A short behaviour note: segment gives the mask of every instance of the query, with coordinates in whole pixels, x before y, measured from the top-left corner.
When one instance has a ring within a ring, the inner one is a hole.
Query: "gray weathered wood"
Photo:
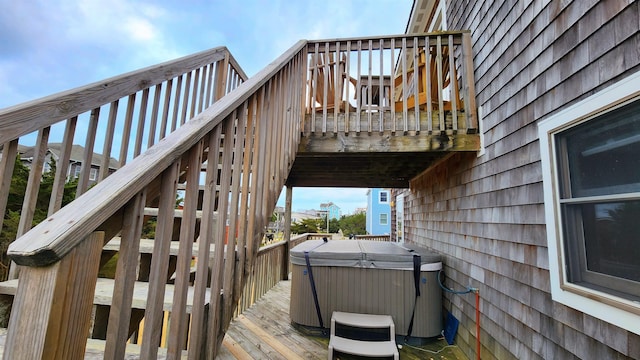
[[[4,143],[21,135],[29,133],[67,118],[87,111],[153,85],[160,83],[197,66],[207,60],[212,62],[225,56],[226,48],[220,47],[128,73],[98,82],[4,109],[0,113],[0,143]]]
[[[4,358],[65,359],[78,359],[83,357],[87,335],[89,330],[92,301],[91,295],[94,291],[103,239],[103,233],[94,233],[88,237],[62,260],[46,267],[31,267],[23,269],[13,305],[12,315],[9,324],[8,336],[4,353]]]
[[[119,253],[111,302],[109,310],[109,318],[106,338],[105,359],[120,359],[124,357],[127,340],[129,336],[129,324],[131,317],[134,288],[139,253],[140,236],[144,219],[143,213],[147,195],[143,192],[130,201],[126,207],[123,218],[122,240],[119,249]]]
[[[9,252],[18,263],[44,265],[55,261],[69,251],[88,232],[87,228],[94,228],[106,220],[149,182],[155,178],[186,150],[195,144],[203,134],[207,133],[227,115],[261,86],[304,46],[303,40],[285,52],[282,56],[249,80],[240,85],[238,89],[219,100],[217,104],[213,105],[167,137],[166,141],[156,144],[153,151],[148,151],[131,161],[129,169],[122,169],[97,185],[83,197],[83,201],[70,204],[59,211],[54,220],[42,222],[21,241],[11,243]],[[70,230],[60,224],[76,223]],[[86,204],[96,204],[88,210]]]

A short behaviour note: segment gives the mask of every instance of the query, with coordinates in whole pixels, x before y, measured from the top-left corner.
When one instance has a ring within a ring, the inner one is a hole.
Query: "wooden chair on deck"
[[[426,56],[424,51],[420,50],[418,58],[418,64],[414,66],[406,71],[407,76],[405,81],[403,81],[403,74],[399,74],[394,80],[395,94],[395,111],[403,111],[403,100],[406,99],[407,107],[409,109],[416,107],[416,98],[421,110],[426,110],[427,98],[427,85],[429,88],[429,96],[433,111],[440,109],[440,101],[442,97],[442,110],[451,110],[451,100],[444,100],[444,91],[448,86],[452,85],[452,94],[455,99],[457,109],[460,110],[464,107],[458,89],[457,76],[454,65],[453,77],[451,74],[448,47],[444,45],[441,49],[442,56],[439,64],[439,62],[435,46],[431,48],[429,66],[426,66]],[[415,93],[415,81],[418,81],[417,86],[417,97]],[[439,85],[439,76],[441,77],[442,85]],[[427,68],[429,72],[429,76],[427,79]],[[415,75],[417,71],[418,76]]]
[[[309,65],[309,81],[311,92],[308,105],[308,111],[322,111],[326,100],[326,106],[327,110],[333,110],[338,106],[339,111],[344,111],[348,105],[351,110],[355,109],[347,100],[343,98],[344,91],[349,82],[356,86],[357,80],[350,77],[346,72],[346,57],[343,53],[341,60],[337,61],[334,60],[335,53],[327,54],[321,53],[311,57]]]

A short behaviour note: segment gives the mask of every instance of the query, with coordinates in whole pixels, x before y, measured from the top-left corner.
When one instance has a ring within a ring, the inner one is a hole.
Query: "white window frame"
[[[567,275],[565,271],[567,262],[564,247],[559,190],[559,184],[556,178],[557,170],[555,134],[596,117],[630,100],[640,101],[640,72],[637,72],[597,93],[559,112],[539,123],[538,128],[539,134],[546,224],[548,244],[548,256],[552,299],[569,307],[573,308],[634,333],[640,335],[640,302],[633,301],[566,281]]]
[[[98,176],[98,169],[93,167],[90,170],[89,180],[92,181],[96,181],[96,180]]]
[[[379,216],[379,225],[387,226],[389,223],[389,214],[387,213],[380,213]],[[385,221],[384,223],[382,218],[384,215]]]
[[[378,194],[378,199],[380,204],[388,204],[389,202],[389,191],[385,190],[381,190]],[[382,199],[382,195],[383,193],[386,194],[386,200],[383,201]]]

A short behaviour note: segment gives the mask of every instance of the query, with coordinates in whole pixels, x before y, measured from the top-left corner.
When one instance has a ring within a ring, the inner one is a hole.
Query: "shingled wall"
[[[483,155],[471,154],[454,155],[412,181],[410,190],[397,190],[394,194],[405,193],[406,238],[443,254],[445,258],[446,285],[459,290],[472,286],[480,289],[482,359],[601,359],[640,358],[639,336],[551,300],[540,157],[537,127],[539,121],[640,69],[640,4],[636,1],[605,0],[555,1],[455,1],[447,1],[448,29],[470,29],[472,33],[477,100],[481,110],[485,151]],[[475,358],[475,301],[473,295],[447,295],[444,304],[461,322],[456,342],[470,358]]]

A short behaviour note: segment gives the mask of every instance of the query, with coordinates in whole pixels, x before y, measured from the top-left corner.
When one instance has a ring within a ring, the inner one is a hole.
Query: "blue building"
[[[331,202],[327,202],[329,203],[321,203],[320,205],[320,209],[322,213],[322,215],[327,214],[329,219],[334,219],[339,220],[341,216],[341,212],[339,207],[335,204]]]
[[[372,188],[368,190],[367,195],[366,229],[367,233],[375,235],[390,234],[391,230],[391,218],[390,197],[390,193],[389,189]]]

